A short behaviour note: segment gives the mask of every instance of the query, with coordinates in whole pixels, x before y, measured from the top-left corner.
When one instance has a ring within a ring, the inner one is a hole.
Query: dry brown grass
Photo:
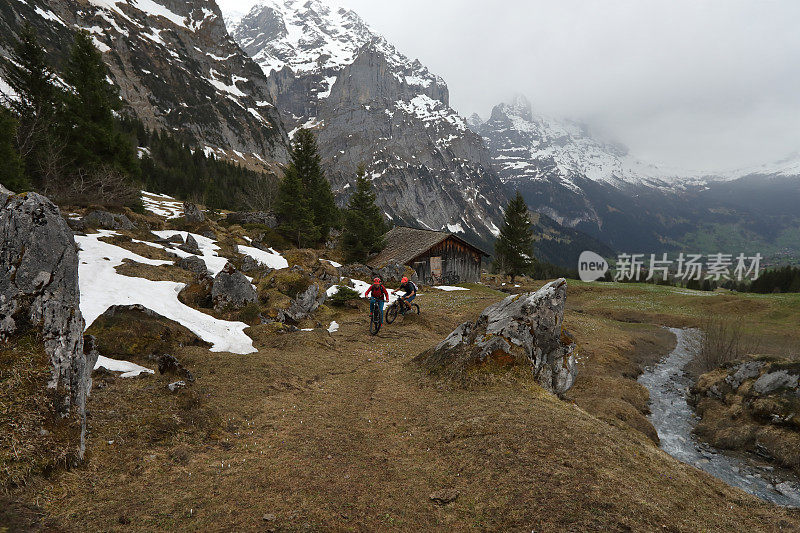
[[[139,263],[129,259],[125,259],[121,265],[115,267],[115,271],[120,274],[131,277],[138,277],[154,281],[170,281],[187,284],[193,283],[197,276],[193,273],[173,265],[150,265]]]
[[[56,468],[68,466],[76,459],[80,440],[80,425],[57,416],[55,406],[55,392],[46,386],[50,378],[49,358],[44,351],[43,345],[32,336],[23,336],[6,343],[0,341],[0,493],[14,485],[24,484],[31,475],[50,471]]]
[[[251,328],[259,352],[248,356],[213,353],[194,347],[181,348],[176,355],[198,378],[193,388],[174,394],[166,392],[167,377],[157,376],[131,380],[107,379],[107,387],[92,392],[90,458],[83,468],[31,484],[13,494],[17,502],[34,502],[57,527],[78,531],[259,531],[271,526],[279,530],[604,531],[760,531],[800,527],[799,515],[762,502],[664,454],[639,432],[606,424],[577,406],[556,399],[523,377],[463,386],[427,378],[409,359],[438,342],[455,327],[504,295],[475,286],[469,293],[429,293],[419,296],[423,314],[419,319],[401,320],[370,338],[366,312],[342,310],[335,317],[342,329],[332,336],[322,329],[307,333],[279,334],[274,325]],[[605,357],[621,376],[630,366],[620,359],[636,334],[613,322],[605,335],[606,319],[592,316],[579,323],[571,310],[567,322],[583,349],[598,340],[597,366]],[[444,488],[459,490],[460,498],[445,507],[433,504],[428,495]],[[261,517],[268,512],[277,518],[268,524]],[[631,392],[631,405],[642,400]]]

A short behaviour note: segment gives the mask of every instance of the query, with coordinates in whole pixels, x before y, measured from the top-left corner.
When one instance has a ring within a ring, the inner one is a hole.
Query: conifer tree
[[[496,260],[502,272],[511,276],[512,284],[517,276],[529,272],[533,264],[533,231],[527,205],[521,194],[517,191],[515,198],[511,200],[505,211],[503,224],[500,231],[500,235],[495,244]]]
[[[340,213],[335,203],[330,184],[323,172],[315,136],[311,130],[303,128],[296,133],[292,149],[290,167],[294,168],[301,181],[313,215],[313,223],[319,230],[319,238],[322,243],[327,240],[331,229],[339,226]]]
[[[103,165],[128,175],[138,175],[138,162],[131,140],[123,134],[120,126],[113,113],[121,108],[121,101],[116,88],[107,81],[108,72],[101,55],[86,32],[78,31],[64,75],[65,81],[74,88],[74,92],[68,92],[61,121],[65,128],[66,148],[67,155],[74,168],[89,168]]]
[[[355,191],[348,203],[344,216],[344,229],[342,237],[342,247],[345,253],[347,262],[363,262],[372,254],[380,252],[385,246],[384,234],[387,230],[386,224],[379,208],[376,204],[376,197],[370,181],[366,177],[365,165],[359,165]]]
[[[276,213],[279,223],[278,230],[300,248],[312,246],[319,241],[320,233],[313,220],[313,211],[304,189],[303,183],[297,170],[293,165],[289,165],[286,169],[285,175],[280,185],[276,202]]]
[[[0,106],[0,183],[12,191],[17,193],[27,191],[30,185],[24,173],[23,165],[16,148],[16,121],[9,110],[4,107]]]
[[[29,23],[20,31],[20,39],[12,50],[10,59],[2,59],[8,82],[19,98],[9,101],[10,106],[18,121],[16,144],[24,165],[26,175],[31,178],[36,186],[42,188],[49,177],[53,179],[54,170],[60,169],[63,143],[55,134],[54,129],[55,116],[60,104],[61,91],[53,84],[55,76],[46,59],[44,49],[39,45],[35,31]]]

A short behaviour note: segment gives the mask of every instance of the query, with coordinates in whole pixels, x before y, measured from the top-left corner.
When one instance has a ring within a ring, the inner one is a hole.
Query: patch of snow
[[[463,227],[461,223],[457,223],[455,224],[447,224],[447,230],[451,233],[465,233]]]
[[[146,191],[142,191],[142,200],[145,210],[168,219],[173,219],[183,216],[183,203],[167,195],[152,193]]]
[[[450,286],[434,286],[433,288],[440,290],[449,292],[456,291],[469,291],[470,289],[462,287]]]
[[[338,331],[340,327],[340,325],[335,321],[333,321],[330,325],[327,331],[330,333],[334,333]]]
[[[221,248],[216,245],[212,239],[196,234],[172,230],[164,230],[162,231],[153,231],[154,234],[164,239],[168,239],[176,235],[180,235],[185,240],[189,234],[197,241],[201,254],[199,257],[205,261],[207,269],[214,277],[224,268],[228,261],[227,258],[219,256],[216,251]],[[196,255],[177,249],[170,249],[170,251],[182,258]]]
[[[64,26],[68,26],[56,15],[51,11],[44,11],[41,7],[35,7],[35,12],[42,17],[47,20],[58,23]]]
[[[103,230],[98,233],[83,236],[77,235],[75,239],[80,248],[79,257],[79,284],[81,296],[80,306],[87,328],[104,312],[111,306],[140,304],[169,319],[181,324],[212,345],[211,351],[247,354],[255,352],[252,341],[244,332],[248,324],[220,320],[185,305],[177,299],[185,284],[168,281],[153,281],[142,278],[125,276],[116,272],[115,267],[121,265],[125,259],[154,266],[171,264],[170,261],[152,260],[138,255],[125,249],[99,240],[102,237],[116,235],[114,231]]]
[[[154,374],[154,370],[149,369],[131,362],[113,359],[100,355],[94,367],[94,371],[103,368],[113,372],[123,372],[119,377],[124,378],[131,378],[136,377],[143,373],[150,374]]]
[[[289,265],[287,260],[280,255],[279,253],[272,249],[266,251],[253,247],[238,245],[239,252],[249,256],[261,264],[277,270],[288,268]]]
[[[335,268],[339,268],[343,266],[339,263],[331,260],[324,259],[320,259],[330,264]]]

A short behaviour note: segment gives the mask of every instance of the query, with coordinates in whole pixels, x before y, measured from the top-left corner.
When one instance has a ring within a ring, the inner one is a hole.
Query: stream
[[[649,418],[657,431],[662,449],[675,458],[700,469],[718,478],[732,486],[737,487],[764,500],[783,506],[800,507],[800,480],[789,471],[761,463],[754,459],[738,457],[726,454],[708,445],[695,440],[692,431],[697,419],[687,401],[688,390],[691,385],[691,379],[684,371],[684,367],[691,361],[693,356],[690,344],[691,337],[699,334],[697,330],[669,328],[677,337],[677,345],[671,353],[654,366],[647,369],[637,380],[649,390],[651,414]]]

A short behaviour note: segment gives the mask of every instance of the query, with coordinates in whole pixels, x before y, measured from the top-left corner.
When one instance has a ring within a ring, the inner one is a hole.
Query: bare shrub
[[[761,343],[757,337],[746,335],[744,330],[745,322],[744,317],[740,315],[732,316],[710,315],[703,320],[700,328],[701,334],[697,336],[694,348],[697,355],[696,360],[703,372],[707,372],[719,367],[726,363],[743,359],[747,356],[758,352]]]
[[[250,211],[258,211],[271,212],[273,207],[274,201],[277,196],[279,184],[279,179],[274,175],[270,174],[266,174],[256,179],[251,181],[245,186],[244,191],[238,194],[238,200],[242,204]]]
[[[134,205],[139,199],[139,191],[130,182],[127,176],[111,167],[106,165],[95,168],[78,170],[68,180],[48,181],[44,193],[62,204],[82,205],[125,206]]]

